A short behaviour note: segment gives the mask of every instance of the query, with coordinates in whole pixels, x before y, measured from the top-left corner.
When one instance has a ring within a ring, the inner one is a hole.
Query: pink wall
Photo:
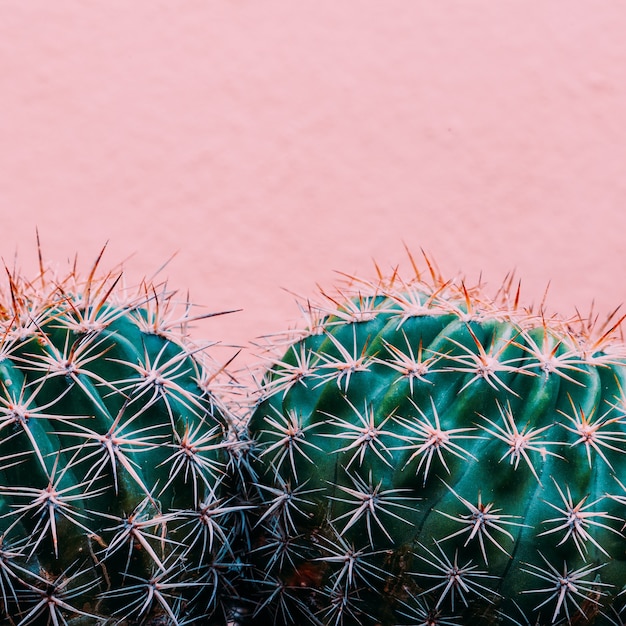
[[[86,265],[108,239],[107,262],[112,264],[134,253],[126,268],[131,279],[154,270],[175,251],[179,253],[166,271],[172,285],[190,289],[194,300],[212,310],[244,307],[244,312],[204,323],[197,333],[229,343],[243,343],[257,335],[282,329],[298,315],[292,296],[282,289],[311,294],[317,281],[328,286],[336,269],[372,275],[372,257],[386,268],[407,265],[401,243],[431,252],[444,270],[477,277],[480,270],[494,287],[511,267],[522,277],[527,300],[537,299],[551,279],[551,306],[569,313],[576,304],[586,310],[594,296],[602,313],[626,300],[624,231],[626,218],[626,3],[617,1],[369,0],[342,2],[335,0],[110,0],[88,4],[76,0],[10,0],[0,5],[0,255],[9,263],[16,249],[23,267],[35,266],[35,227],[39,228],[47,257],[60,263],[77,250]]]

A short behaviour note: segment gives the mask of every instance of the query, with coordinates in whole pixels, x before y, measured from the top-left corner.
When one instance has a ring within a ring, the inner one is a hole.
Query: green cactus
[[[259,384],[259,397],[249,419],[252,483],[248,496],[261,502],[254,524],[250,580],[256,594],[253,623],[346,625],[351,624],[417,625],[506,624],[529,626],[568,624],[624,625],[626,617],[626,354],[614,315],[603,325],[576,318],[569,320],[521,308],[511,279],[490,299],[480,285],[469,289],[462,281],[444,281],[430,262],[430,271],[404,282],[397,274],[373,282],[353,280],[318,306],[307,304],[308,329],[273,346],[280,351]]]
[[[181,624],[195,618],[208,624],[213,615],[222,625],[236,565],[233,549],[233,534],[238,525],[239,507],[230,500],[223,484],[229,459],[229,414],[214,393],[214,376],[219,368],[209,361],[205,346],[191,344],[186,329],[194,319],[186,302],[178,302],[165,285],[143,283],[134,295],[122,287],[119,272],[96,277],[100,256],[84,280],[73,267],[67,276],[54,276],[45,268],[32,283],[12,272],[0,315],[0,620],[10,625]]]

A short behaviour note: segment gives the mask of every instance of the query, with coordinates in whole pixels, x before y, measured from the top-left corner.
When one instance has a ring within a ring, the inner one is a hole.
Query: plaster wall
[[[111,0],[87,3],[76,0],[5,0],[0,8],[0,254],[10,266],[17,250],[19,264],[31,272],[36,266],[35,231],[38,227],[46,257],[60,264],[77,252],[85,269],[108,240],[105,264],[125,260],[129,282],[151,273],[176,252],[163,274],[207,311],[243,308],[242,312],[202,322],[196,335],[237,345],[290,325],[299,316],[290,291],[306,295],[334,281],[334,270],[374,275],[372,258],[384,269],[409,266],[403,247],[427,250],[445,272],[462,272],[496,286],[511,268],[521,277],[525,302],[538,301],[550,280],[549,306],[567,313],[592,304],[603,315],[626,299],[624,228],[626,218],[626,4],[618,1],[366,0],[339,2],[335,0]]]

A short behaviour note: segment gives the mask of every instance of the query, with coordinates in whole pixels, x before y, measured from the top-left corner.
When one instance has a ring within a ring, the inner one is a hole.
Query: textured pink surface
[[[538,300],[550,279],[550,306],[569,313],[576,304],[586,311],[593,297],[602,313],[626,300],[624,228],[626,224],[626,3],[605,0],[536,2],[518,0],[426,1],[247,0],[200,1],[108,0],[104,2],[29,0],[4,2],[0,8],[0,253],[9,264],[16,249],[23,267],[35,267],[35,227],[39,227],[46,256],[60,263],[77,251],[86,266],[107,239],[109,264],[135,254],[126,264],[130,281],[154,270],[176,250],[179,254],[165,271],[172,285],[191,291],[192,299],[212,310],[243,308],[243,312],[205,322],[196,333],[227,343],[240,343],[287,326],[298,314],[289,290],[306,294],[333,281],[333,270],[373,274],[372,257],[384,268],[407,265],[401,242],[429,251],[445,271],[482,275],[495,286],[509,269],[516,268],[528,300]]]

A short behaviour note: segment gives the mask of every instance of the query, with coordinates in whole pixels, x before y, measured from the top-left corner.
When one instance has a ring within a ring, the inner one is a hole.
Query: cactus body
[[[120,287],[118,274],[95,278],[98,262],[84,281],[73,270],[67,277],[52,278],[47,270],[32,284],[12,274],[2,314],[0,354],[0,617],[6,624],[179,624],[193,616],[207,621],[220,610],[233,560],[230,542],[233,511],[221,485],[227,460],[226,413],[209,388],[212,370],[202,357],[206,351],[186,340],[186,329],[191,318],[187,304],[177,318],[174,294],[147,283],[132,297]]]
[[[442,280],[434,269],[427,281],[419,274],[408,283],[397,277],[375,283],[356,281],[312,311],[310,328],[284,348],[264,377],[249,426],[256,457],[252,463],[260,506],[251,557],[258,598],[255,613],[258,623],[339,625],[358,624],[410,625],[507,624],[529,625],[624,624],[626,596],[626,353],[610,323],[600,328],[581,320],[565,320],[521,310],[510,285],[488,299],[481,288]]]

